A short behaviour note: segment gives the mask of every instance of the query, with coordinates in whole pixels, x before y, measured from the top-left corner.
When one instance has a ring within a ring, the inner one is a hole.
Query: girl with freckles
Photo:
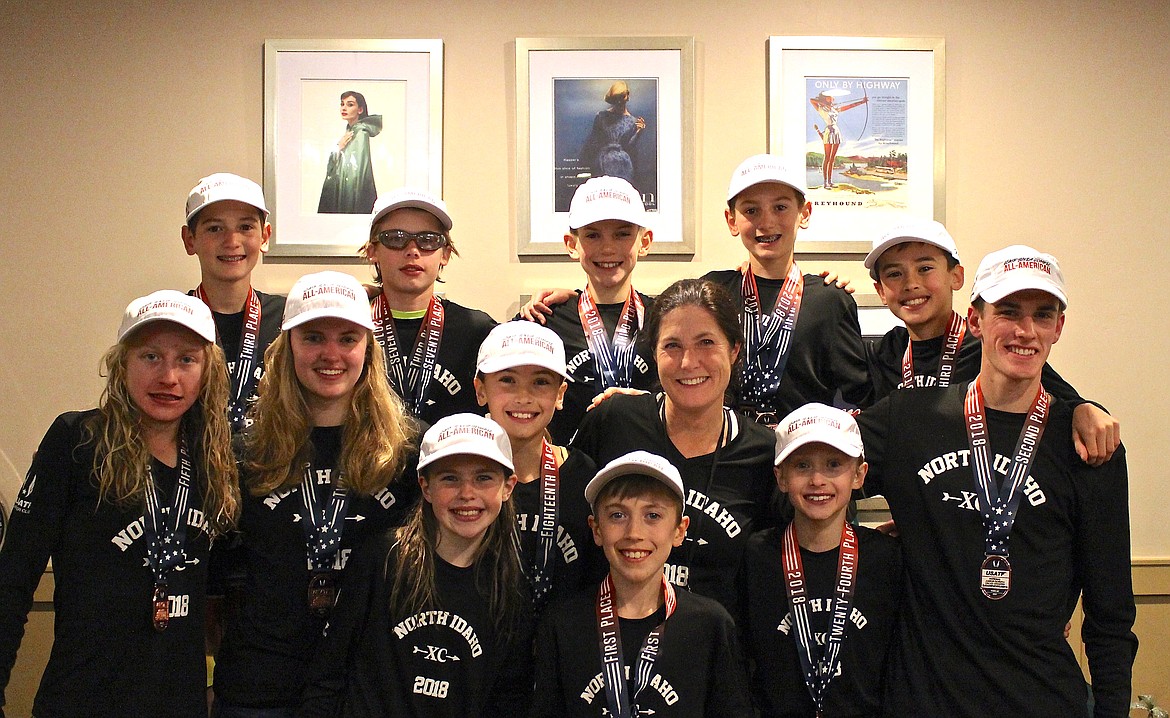
[[[209,548],[213,536],[233,526],[240,508],[227,412],[227,373],[210,310],[198,299],[165,289],[129,303],[115,344],[104,357],[105,388],[97,409],[60,414],[44,437],[16,501],[0,559],[0,687],[7,685],[38,583],[50,557],[54,565],[54,646],[31,709],[34,714],[48,716],[191,716],[206,713],[203,622]]]
[[[216,716],[291,716],[296,708],[352,549],[366,539],[402,522],[417,495],[417,486],[401,476],[412,460],[417,429],[387,384],[364,289],[354,277],[336,272],[322,272],[301,277],[289,292],[280,335],[264,354],[267,368],[253,413],[254,423],[244,441],[243,504],[240,532],[245,577],[241,610],[229,619],[215,669]]]

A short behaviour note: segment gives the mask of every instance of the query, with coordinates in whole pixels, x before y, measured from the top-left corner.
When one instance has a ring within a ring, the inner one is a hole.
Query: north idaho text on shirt
[[[965,473],[964,480],[971,475],[970,460],[971,452],[969,448],[944,453],[929,460],[916,472],[924,485],[929,484],[936,478],[949,472],[961,469]],[[1038,506],[1046,502],[1046,496],[1036,480],[1030,474],[1024,482],[1023,489],[1024,495],[1032,506]],[[945,491],[943,501],[965,499],[959,502],[961,508],[978,511],[979,507],[978,497],[972,492],[963,491],[959,493],[971,495],[965,497],[953,496]],[[1012,463],[1012,458],[996,453],[992,463],[994,472],[1006,478]]]

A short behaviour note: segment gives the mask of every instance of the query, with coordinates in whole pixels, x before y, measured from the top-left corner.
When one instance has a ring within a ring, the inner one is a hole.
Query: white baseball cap
[[[877,261],[885,251],[896,245],[908,242],[919,242],[932,245],[942,250],[957,262],[961,263],[956,243],[944,226],[937,221],[920,218],[914,218],[899,223],[889,229],[873,241],[873,247],[865,258],[864,263],[874,281],[878,281]]]
[[[498,325],[491,330],[480,346],[477,358],[477,372],[488,374],[520,366],[537,366],[553,371],[563,377],[567,377],[566,354],[562,339],[552,330],[542,325],[526,321],[513,321]]]
[[[603,220],[620,220],[642,227],[646,227],[646,213],[641,196],[629,182],[620,178],[608,176],[601,176],[590,179],[577,188],[571,201],[569,213],[569,225],[572,230]]]
[[[334,271],[325,271],[302,276],[294,284],[287,297],[281,329],[287,330],[321,317],[331,317],[345,320],[370,330],[374,329],[367,293],[358,280],[351,275]]]
[[[785,416],[776,427],[776,454],[774,464],[779,465],[798,448],[811,443],[823,443],[838,449],[850,457],[865,458],[861,433],[855,419],[846,412],[820,403],[813,402],[804,405]]]
[[[978,298],[993,304],[1013,293],[1029,289],[1038,289],[1054,295],[1066,308],[1068,304],[1063,274],[1055,257],[1024,245],[1014,245],[988,254],[979,265],[972,288],[972,301]]]
[[[404,208],[415,208],[425,210],[436,217],[447,232],[454,226],[444,201],[427,192],[403,187],[378,197],[374,205],[370,223],[371,230],[382,217],[397,209]]]
[[[130,333],[147,324],[158,321],[171,321],[192,331],[208,342],[216,342],[216,331],[214,321],[210,310],[202,300],[175,290],[160,290],[146,296],[135,299],[127,305],[116,340],[121,343]]]
[[[605,486],[613,480],[625,476],[639,475],[654,478],[665,484],[680,500],[685,502],[685,490],[679,471],[666,459],[658,455],[639,450],[617,457],[604,466],[589,482],[585,489],[585,498],[591,507]]]
[[[510,473],[514,471],[511,443],[505,431],[493,420],[472,413],[460,413],[441,418],[426,431],[420,443],[420,452],[417,467],[420,471],[427,466],[445,457],[457,455],[474,455],[490,459],[504,466]]]
[[[758,154],[745,159],[733,173],[728,188],[727,198],[729,202],[748,187],[765,182],[774,182],[786,185],[797,191],[803,198],[807,193],[806,173],[803,160],[799,161],[771,154]]]
[[[262,188],[251,180],[229,173],[216,173],[203,178],[190,191],[186,204],[186,221],[190,222],[195,215],[210,204],[221,201],[230,200],[239,201],[250,205],[261,211],[263,219],[267,219],[269,213],[266,207]]]

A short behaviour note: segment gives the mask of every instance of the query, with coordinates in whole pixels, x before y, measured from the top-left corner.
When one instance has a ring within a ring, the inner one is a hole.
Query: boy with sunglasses
[[[285,300],[284,296],[264,294],[252,288],[251,275],[261,256],[268,251],[271,228],[261,186],[250,180],[230,173],[217,173],[201,179],[189,193],[185,208],[186,223],[180,231],[187,255],[198,257],[202,279],[199,286],[189,293],[200,298],[211,309],[216,327],[216,340],[227,357],[230,382],[229,413],[233,434],[242,431],[246,425],[246,411],[252,401],[264,370],[263,355],[269,344],[279,335]]]
[[[374,206],[369,237],[361,252],[374,266],[375,278],[382,291],[372,300],[376,336],[384,351],[389,382],[413,415],[431,424],[443,417],[457,413],[483,413],[477,402],[473,384],[478,347],[496,323],[487,313],[465,307],[435,295],[435,284],[453,254],[458,254],[449,234],[453,223],[443,200],[422,191],[402,187],[378,198]]]

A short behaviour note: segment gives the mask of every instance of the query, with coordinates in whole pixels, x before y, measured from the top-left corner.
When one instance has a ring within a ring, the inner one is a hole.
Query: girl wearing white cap
[[[453,224],[444,202],[426,192],[403,188],[379,197],[372,216],[369,239],[360,252],[373,266],[380,292],[372,301],[374,333],[383,350],[387,375],[392,387],[412,414],[431,424],[445,416],[462,412],[480,413],[472,383],[475,372],[476,350],[496,322],[487,314],[435,295],[435,284],[453,254],[458,254],[449,234]]]
[[[203,641],[204,594],[211,537],[232,527],[240,507],[227,413],[227,375],[223,353],[216,345],[212,314],[200,300],[167,289],[136,300],[128,305],[116,343],[103,358],[107,383],[97,409],[61,414],[44,437],[14,506],[0,561],[0,687],[7,684],[35,591],[50,557],[54,574],[54,645],[33,704],[34,715],[151,716],[194,716],[206,711]]]
[[[667,579],[676,585],[719,600],[734,617],[740,603],[734,582],[749,535],[773,519],[767,510],[774,490],[771,466],[774,442],[773,432],[724,406],[725,396],[738,368],[743,341],[738,319],[730,299],[716,284],[691,278],[672,284],[657,299],[642,334],[653,348],[663,394],[614,395],[586,414],[572,443],[602,465],[630,451],[645,450],[663,457],[679,469],[686,491],[686,513],[691,519],[686,541],[670,555],[665,571]]]
[[[530,322],[516,321],[496,326],[480,346],[475,384],[478,399],[508,435],[518,480],[513,496],[520,539],[521,558],[530,583],[536,614],[556,599],[586,585],[594,584],[605,574],[605,557],[595,548],[588,525],[589,507],[581,493],[596,469],[591,459],[582,452],[555,445],[546,433],[551,420],[562,407],[567,388],[565,347],[560,337],[551,329]]]
[[[423,498],[405,525],[371,543],[358,555],[339,599],[323,649],[314,662],[299,716],[385,716],[429,718],[525,716],[532,689],[531,623],[524,578],[515,548],[515,523],[510,497],[516,481],[508,436],[494,421],[472,414],[457,414],[438,421],[422,438],[418,469]]]
[[[245,574],[243,606],[229,623],[216,663],[216,716],[291,715],[299,699],[309,664],[334,601],[351,550],[365,538],[401,522],[418,492],[412,481],[400,479],[413,448],[416,429],[385,381],[381,357],[373,338],[369,307],[363,287],[351,276],[333,271],[300,277],[288,297],[281,334],[265,354],[267,370],[244,449],[243,508],[240,526]]]

